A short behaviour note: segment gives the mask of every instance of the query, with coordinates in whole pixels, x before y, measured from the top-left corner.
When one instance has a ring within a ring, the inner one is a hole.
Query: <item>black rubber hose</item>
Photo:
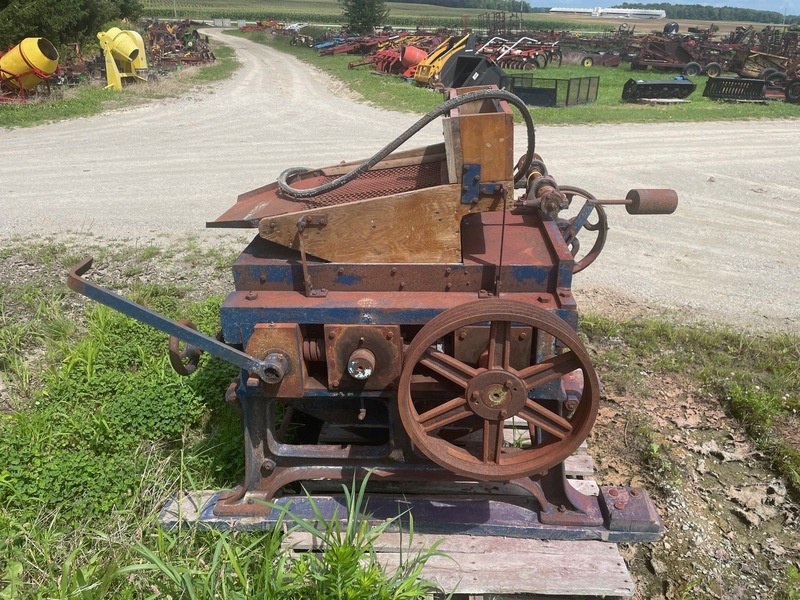
[[[282,196],[292,199],[301,199],[314,197],[337,189],[361,175],[382,160],[407,141],[414,135],[438,117],[449,112],[453,108],[471,102],[488,99],[506,100],[521,112],[526,124],[528,139],[528,147],[524,163],[518,170],[514,177],[515,182],[525,177],[535,153],[535,134],[534,123],[526,105],[519,97],[505,90],[486,89],[470,92],[449,100],[427,114],[389,144],[366,161],[350,172],[334,180],[313,188],[297,189],[290,186],[288,182],[289,178],[309,171],[309,169],[300,167],[289,168],[281,173],[278,178],[278,185]]]

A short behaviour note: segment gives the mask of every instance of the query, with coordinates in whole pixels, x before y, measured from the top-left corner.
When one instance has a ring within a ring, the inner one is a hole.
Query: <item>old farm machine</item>
[[[558,184],[535,152],[533,122],[524,104],[512,93],[491,88],[448,89],[444,103],[369,160],[316,169],[289,169],[275,182],[244,194],[209,227],[254,228],[258,233],[233,264],[234,289],[221,306],[221,339],[202,335],[188,322],[175,322],[85,280],[91,258],[72,268],[70,288],[170,334],[172,363],[181,374],[192,373],[201,349],[239,366],[240,374],[227,391],[227,403],[240,414],[244,433],[244,479],[239,487],[215,494],[204,511],[208,519],[271,519],[270,502],[284,502],[296,484],[337,487],[370,474],[371,510],[395,515],[409,507],[418,528],[494,531],[516,536],[624,540],[656,539],[663,527],[643,488],[601,487],[599,497],[581,494],[565,480],[563,463],[583,442],[595,423],[601,389],[590,355],[576,332],[579,313],[571,290],[573,276],[597,258],[607,237],[606,204],[623,204],[631,214],[668,214],[676,208],[678,198],[672,190],[632,190],[624,199],[600,200],[580,188]],[[444,143],[403,151],[397,149],[419,129],[443,116]],[[513,161],[513,106],[523,112],[528,137],[527,152]]]

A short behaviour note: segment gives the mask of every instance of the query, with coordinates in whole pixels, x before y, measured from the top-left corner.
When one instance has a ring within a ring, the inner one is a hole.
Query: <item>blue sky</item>
[[[794,15],[800,14],[800,0],[696,0],[666,0],[673,4],[698,4],[716,6],[728,6],[761,10],[767,10]],[[533,6],[592,8],[598,6],[605,8],[620,4],[625,0],[600,2],[596,0],[527,0]],[[632,3],[648,3],[647,0],[626,0]]]

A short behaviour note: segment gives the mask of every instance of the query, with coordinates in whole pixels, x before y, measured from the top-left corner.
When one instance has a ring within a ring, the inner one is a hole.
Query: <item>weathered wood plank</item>
[[[342,262],[436,262],[447,263],[461,261],[460,221],[467,213],[501,209],[504,203],[501,197],[485,197],[472,204],[463,204],[460,200],[460,185],[444,185],[384,197],[317,208],[263,219],[259,225],[260,236],[296,250],[300,249],[301,236],[306,253],[320,258]],[[302,233],[298,233],[298,219],[305,215],[327,220],[324,226],[307,226]]]
[[[437,551],[445,556],[431,556],[421,574],[447,592],[452,591],[462,594],[548,594],[560,596],[607,596],[630,597],[634,591],[634,585],[616,545],[602,542],[522,539],[492,536],[486,537],[460,535],[442,536],[417,534],[411,537],[395,533],[384,533],[375,545],[380,563],[391,572],[399,567],[401,550],[405,560],[411,554],[428,549],[438,542]],[[287,547],[300,551],[320,549],[319,541],[304,532],[293,532],[285,541]]]
[[[594,475],[593,460],[591,456],[589,455],[576,454],[568,457],[564,461],[566,473],[568,477],[591,477]]]

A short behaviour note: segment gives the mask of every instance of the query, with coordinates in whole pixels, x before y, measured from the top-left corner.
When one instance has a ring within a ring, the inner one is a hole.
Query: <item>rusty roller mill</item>
[[[252,228],[255,237],[232,264],[234,287],[220,308],[221,334],[214,338],[198,332],[191,322],[171,320],[89,281],[90,257],[72,267],[69,288],[170,335],[170,360],[179,374],[191,376],[203,351],[239,367],[224,398],[242,423],[244,478],[236,488],[214,492],[198,516],[209,522],[270,524],[288,502],[300,514],[314,496],[321,511],[336,514],[343,486],[368,479],[371,518],[390,518],[409,511],[416,530],[440,533],[464,532],[544,539],[626,541],[651,541],[659,538],[664,525],[644,488],[601,485],[597,495],[584,494],[567,481],[564,463],[585,441],[596,420],[602,387],[590,355],[577,332],[579,310],[572,292],[574,277],[598,258],[608,237],[607,209],[638,215],[668,215],[677,208],[677,193],[667,189],[620,190],[618,198],[598,199],[590,192],[556,180],[536,151],[534,124],[526,105],[515,94],[489,86],[444,90],[443,103],[369,159],[319,168],[288,167],[275,182],[245,193],[208,228]],[[417,131],[437,120],[443,125],[443,143],[401,150]],[[523,116],[528,149],[521,157],[514,157],[514,111]]]

